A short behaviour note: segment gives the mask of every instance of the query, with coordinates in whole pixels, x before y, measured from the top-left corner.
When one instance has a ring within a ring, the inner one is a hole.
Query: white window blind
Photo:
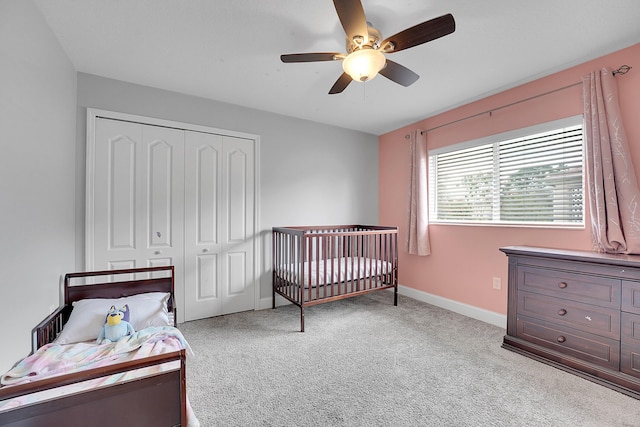
[[[576,117],[512,132],[430,153],[429,159],[430,199],[430,221],[435,222],[531,224],[546,225],[583,225],[584,200],[583,189],[583,148],[582,117]]]

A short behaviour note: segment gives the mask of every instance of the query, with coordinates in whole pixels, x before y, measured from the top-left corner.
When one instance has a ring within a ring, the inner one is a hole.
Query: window
[[[584,214],[583,167],[583,148],[582,117],[578,116],[436,150],[429,152],[429,181],[430,221],[444,223],[485,223],[563,226],[582,226]]]

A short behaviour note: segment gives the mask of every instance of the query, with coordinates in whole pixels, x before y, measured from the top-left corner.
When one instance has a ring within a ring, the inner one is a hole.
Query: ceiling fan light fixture
[[[352,52],[344,58],[342,65],[344,70],[353,80],[363,82],[373,79],[386,64],[386,58],[380,51],[368,48],[364,48]]]
[[[456,27],[455,19],[451,13],[417,24],[382,40],[381,32],[371,25],[366,19],[361,0],[332,0],[346,37],[346,53],[326,52],[287,54],[280,55],[281,61],[285,63],[331,61],[342,60],[343,72],[328,92],[330,95],[342,93],[352,81],[364,82],[372,79],[382,71],[382,76],[404,87],[410,86],[419,79],[419,75],[407,68],[391,60],[386,60],[385,55],[405,50],[437,39],[454,32]]]

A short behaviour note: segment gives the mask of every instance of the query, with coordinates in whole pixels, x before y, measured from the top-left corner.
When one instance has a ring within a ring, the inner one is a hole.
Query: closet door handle
[[[156,255],[158,255],[162,254],[162,251],[161,250],[157,250],[153,253]]]
[[[209,251],[209,249],[207,248],[205,248],[201,251],[205,253]]]
[[[566,309],[562,309],[558,310],[558,316],[563,316],[567,314],[567,310]]]
[[[566,288],[568,286],[566,282],[560,282],[558,285],[559,288],[562,289]]]
[[[567,339],[563,336],[558,336],[557,338],[557,342],[562,343],[564,343],[566,340]]]

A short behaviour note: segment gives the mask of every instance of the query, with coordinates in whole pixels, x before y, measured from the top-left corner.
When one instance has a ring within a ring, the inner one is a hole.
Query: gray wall
[[[84,217],[84,154],[86,126],[86,108],[95,108],[212,127],[227,130],[260,135],[260,208],[259,221],[261,241],[261,298],[270,298],[270,230],[272,226],[360,223],[378,223],[378,140],[377,136],[247,108],[86,74],[78,73],[78,173],[77,216]],[[84,233],[83,224],[79,223],[76,258],[78,265],[83,265]]]
[[[20,358],[26,356],[30,349],[30,330],[49,313],[50,306],[58,307],[61,275],[74,269],[75,198],[76,102],[76,72],[40,13],[31,1],[19,0],[0,0],[0,265],[0,301],[2,305],[4,333],[0,354],[0,372],[4,372]]]

